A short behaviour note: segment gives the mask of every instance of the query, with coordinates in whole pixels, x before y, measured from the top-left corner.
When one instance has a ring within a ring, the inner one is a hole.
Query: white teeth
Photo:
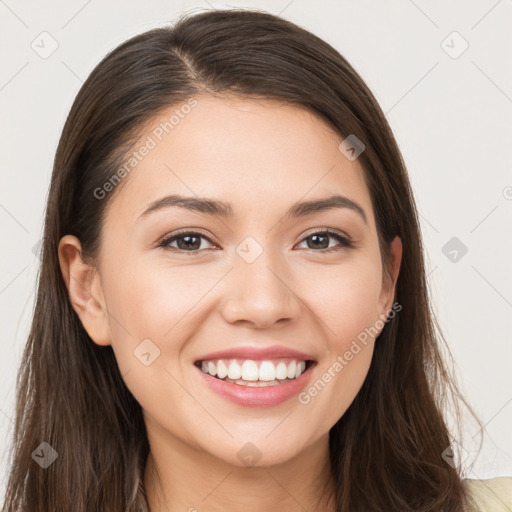
[[[282,382],[275,380],[267,382],[261,381],[255,381],[253,382],[240,379],[234,380],[230,380],[229,378],[224,381],[229,382],[236,384],[245,386],[250,387],[269,387],[273,386],[280,385]],[[284,382],[288,382],[290,380],[285,380],[287,381],[282,381]]]
[[[280,362],[276,367],[275,376],[276,379],[283,380],[287,378],[288,369],[285,363],[284,362]]]
[[[254,361],[250,360],[245,360],[242,366],[241,373],[242,379],[246,381],[258,381],[258,366]]]
[[[270,360],[259,361],[234,359],[230,360],[220,360],[201,361],[201,367],[202,371],[220,379],[228,381],[236,381],[241,380],[249,385],[260,385],[255,383],[270,383],[295,379],[304,373],[306,366],[306,361],[289,359],[272,361]]]
[[[295,376],[295,378],[297,378],[304,372],[305,368],[306,365],[304,361],[301,361],[297,366]]]
[[[263,361],[260,366],[259,371],[259,381],[272,381],[276,379],[276,369],[274,365],[271,361]]]
[[[228,374],[228,369],[227,367],[221,359],[217,364],[217,375],[219,379],[221,379],[225,378]]]
[[[295,378],[296,372],[296,363],[297,362],[293,361],[288,365],[287,377],[291,379]]]
[[[228,378],[233,380],[240,379],[242,376],[242,371],[240,365],[235,361],[231,361],[228,371]]]

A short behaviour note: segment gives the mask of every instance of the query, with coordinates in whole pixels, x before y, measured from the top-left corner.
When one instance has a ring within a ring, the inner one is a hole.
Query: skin
[[[59,259],[71,302],[92,340],[99,345],[111,345],[126,384],[143,409],[151,449],[144,480],[150,511],[207,511],[316,510],[315,494],[327,497],[332,489],[328,459],[328,433],[356,396],[368,372],[374,345],[374,338],[307,404],[300,404],[295,397],[278,406],[257,408],[235,405],[206,388],[192,364],[200,355],[241,345],[261,347],[279,344],[311,354],[318,362],[310,382],[318,380],[364,329],[374,325],[381,314],[387,316],[392,306],[403,248],[398,237],[391,243],[392,282],[384,282],[373,208],[358,160],[350,161],[337,149],[341,139],[320,118],[305,109],[270,101],[200,95],[197,106],[137,165],[111,198],[103,229],[103,245],[95,265],[81,260],[79,240],[68,234],[59,243]],[[136,220],[152,201],[173,193],[213,198],[231,203],[237,215],[228,220],[172,206]],[[297,201],[324,198],[336,192],[349,197],[365,210],[368,224],[352,209],[331,209],[298,219],[284,219],[285,212]],[[205,232],[195,256],[179,249],[176,239],[167,250],[156,245],[162,238],[184,227]],[[353,240],[354,247],[346,248],[335,238],[328,238],[325,246],[316,247],[309,237],[325,228],[336,229]],[[247,236],[255,238],[264,252],[249,264],[234,251]],[[147,337],[160,349],[160,354],[148,367],[133,355],[136,348]],[[254,466],[246,466],[236,454],[250,441],[262,456]],[[175,106],[149,124],[153,127],[168,119]],[[332,504],[323,504],[317,510],[333,510]],[[325,253],[327,244],[338,251]],[[152,131],[148,127],[140,141]]]

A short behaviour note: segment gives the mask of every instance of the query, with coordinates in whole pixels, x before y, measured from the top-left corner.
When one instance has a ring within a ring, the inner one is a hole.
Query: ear
[[[402,256],[402,242],[398,234],[391,243],[389,256],[390,260],[390,269],[391,275],[388,279],[384,279],[383,285],[380,297],[379,304],[381,309],[380,313],[386,316],[392,306],[394,298],[396,283],[398,278]]]
[[[106,308],[98,270],[83,261],[80,241],[75,236],[67,235],[59,241],[58,252],[60,267],[68,292],[71,304],[79,317],[84,328],[92,340],[97,344],[102,346],[111,345],[111,339],[107,312]]]

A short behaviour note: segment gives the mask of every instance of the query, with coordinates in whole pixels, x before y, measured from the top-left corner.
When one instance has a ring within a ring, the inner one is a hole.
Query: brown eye
[[[328,231],[321,231],[314,233],[303,239],[302,244],[305,240],[307,244],[307,249],[321,249],[317,252],[330,252],[352,246],[350,240],[336,232]],[[339,243],[336,245],[332,246],[329,239],[336,239]]]
[[[171,236],[163,240],[158,246],[169,249],[187,252],[195,252],[200,250],[202,240],[206,240],[213,245],[213,243],[205,236],[200,233],[196,232],[183,232]],[[177,242],[177,247],[170,246],[173,242]]]

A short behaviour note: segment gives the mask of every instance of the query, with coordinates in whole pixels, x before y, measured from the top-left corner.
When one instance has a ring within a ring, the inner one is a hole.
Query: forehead
[[[145,127],[132,151],[125,161],[138,152],[136,163],[126,176],[109,209],[127,218],[137,219],[148,204],[165,195],[174,193],[216,198],[232,203],[237,212],[263,212],[281,214],[282,208],[298,201],[315,199],[338,193],[358,201],[371,217],[371,203],[364,179],[363,170],[357,161],[350,161],[337,149],[342,139],[326,122],[309,110],[277,101],[230,97],[216,98],[206,95],[198,95],[192,108],[184,108],[187,102],[175,105],[158,114]],[[143,145],[150,149],[141,152]]]

